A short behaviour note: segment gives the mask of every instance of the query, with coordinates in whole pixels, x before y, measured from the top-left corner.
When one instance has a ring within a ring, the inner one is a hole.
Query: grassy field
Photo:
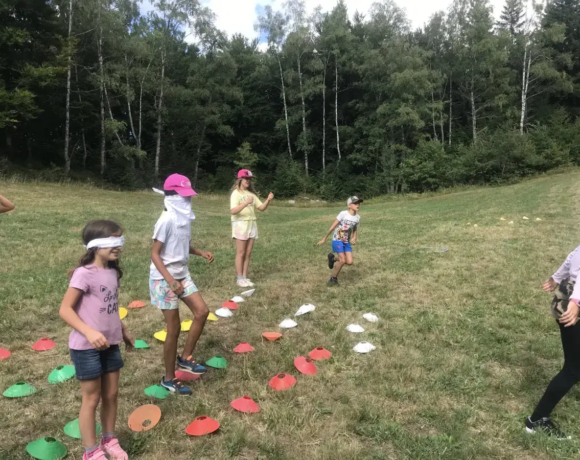
[[[65,437],[61,427],[78,416],[80,394],[76,380],[49,386],[47,376],[58,364],[69,364],[67,344],[69,329],[58,317],[58,309],[67,285],[67,272],[83,253],[79,232],[89,219],[108,218],[123,224],[127,241],[121,261],[124,269],[120,306],[140,298],[149,304],[144,309],[131,311],[124,322],[135,337],[147,340],[152,349],[124,355],[126,365],[121,376],[118,436],[133,458],[157,460],[166,459],[498,459],[576,458],[580,450],[579,391],[574,389],[556,410],[554,417],[575,440],[560,443],[540,436],[525,436],[523,422],[563,361],[558,331],[548,312],[549,298],[539,287],[580,241],[577,220],[580,205],[579,170],[500,188],[477,189],[416,199],[375,200],[362,204],[359,242],[355,248],[355,266],[345,268],[338,288],[326,288],[328,247],[314,248],[343,205],[313,208],[274,206],[259,216],[260,238],[256,244],[250,276],[258,285],[258,292],[230,318],[207,324],[195,356],[202,361],[220,353],[230,362],[227,370],[213,370],[193,384],[194,397],[172,397],[157,403],[164,412],[159,426],[146,434],[131,433],[126,418],[136,407],[153,401],[142,393],[146,387],[157,383],[162,373],[162,346],[152,335],[163,327],[162,315],[148,303],[148,268],[152,228],[162,208],[162,198],[151,192],[123,193],[70,185],[0,183],[0,192],[16,202],[17,211],[0,217],[0,345],[14,354],[0,364],[0,392],[21,379],[37,386],[38,394],[24,399],[0,399],[0,459],[25,459],[25,444],[41,436],[56,436],[69,447],[69,459],[81,459],[81,442]],[[214,252],[217,261],[210,267],[197,257],[190,264],[192,275],[212,311],[240,291],[235,287],[227,198],[201,196],[195,199],[194,244]],[[316,304],[316,312],[298,320],[299,326],[274,343],[265,343],[260,336],[306,303]],[[292,359],[322,345],[333,352],[333,358],[318,365],[318,376],[299,376]],[[183,430],[198,415],[207,415],[222,422],[219,433],[202,438],[189,438]],[[278,371],[296,375],[298,384],[290,391],[275,393],[266,384]],[[263,409],[252,417],[232,411],[230,401],[249,394]],[[58,342],[55,350],[39,354],[30,349],[31,344],[45,335]],[[367,355],[357,355],[351,348],[360,340],[371,341],[378,349]],[[257,350],[249,355],[236,355],[231,349],[241,341],[249,341]],[[350,334],[344,328],[354,321],[367,329],[363,334]],[[365,312],[376,312],[381,321],[372,325],[361,318]],[[434,253],[420,247],[447,246],[450,252]],[[182,319],[191,316],[182,306]]]

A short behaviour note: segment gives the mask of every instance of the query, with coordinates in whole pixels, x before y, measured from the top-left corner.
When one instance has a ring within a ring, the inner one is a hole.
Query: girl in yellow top
[[[241,287],[253,287],[254,285],[247,277],[250,258],[254,243],[254,240],[258,238],[258,232],[256,221],[255,209],[262,211],[266,210],[269,204],[274,197],[273,193],[269,193],[267,200],[263,203],[256,195],[251,184],[252,176],[251,170],[243,169],[238,172],[236,183],[230,199],[230,209],[232,225],[232,236],[236,241],[236,253],[235,264],[237,275],[237,284]]]

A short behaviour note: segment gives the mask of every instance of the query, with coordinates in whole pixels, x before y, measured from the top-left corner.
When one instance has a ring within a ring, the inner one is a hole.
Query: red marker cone
[[[132,309],[145,307],[145,303],[139,300],[135,300],[129,304],[127,308]]]
[[[32,349],[36,351],[47,351],[53,349],[56,345],[56,343],[51,340],[47,338],[43,338],[38,341],[32,345]]]
[[[313,364],[312,359],[300,356],[294,359],[294,364],[298,371],[306,375],[313,375],[317,374],[317,367]]]
[[[292,387],[296,384],[296,380],[293,376],[283,373],[279,373],[269,381],[269,386],[276,391],[281,391],[286,390]]]
[[[265,332],[261,335],[269,341],[274,341],[282,337],[282,334],[277,332]]]
[[[6,349],[0,348],[0,361],[8,358],[9,356],[10,358],[11,353],[10,351]]]
[[[239,353],[245,353],[255,351],[254,347],[252,347],[249,343],[245,342],[242,342],[236,346],[233,350],[234,352]]]
[[[258,404],[254,401],[249,396],[245,396],[231,402],[231,407],[238,411],[246,413],[256,413],[261,410]]]
[[[331,357],[332,353],[322,347],[318,347],[314,349],[307,355],[312,359],[315,360],[321,360],[328,359]]]
[[[239,306],[237,303],[230,300],[228,300],[222,304],[222,307],[232,310],[236,310],[240,307]]]
[[[192,374],[188,372],[182,371],[175,371],[175,377],[179,380],[184,382],[197,380],[202,376],[197,374]]]
[[[191,424],[186,427],[186,433],[191,436],[203,436],[218,430],[220,426],[219,422],[206,416],[200,416],[195,419]]]

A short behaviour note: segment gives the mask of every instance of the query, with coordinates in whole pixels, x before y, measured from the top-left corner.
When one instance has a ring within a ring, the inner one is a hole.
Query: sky
[[[275,9],[281,9],[283,0],[201,0],[201,3],[210,8],[216,15],[216,26],[230,35],[241,32],[245,37],[253,38],[258,37],[258,33],[254,31],[254,25],[259,13],[264,6],[270,4]],[[395,0],[397,4],[405,9],[408,17],[411,21],[413,28],[421,27],[428,21],[431,15],[441,10],[447,10],[453,0]],[[351,17],[357,10],[365,15],[376,0],[345,0]],[[336,4],[338,0],[304,0],[310,14],[317,6],[321,6],[323,11],[330,11]],[[505,0],[489,0],[493,7],[495,16],[499,16]],[[151,9],[150,4],[151,0],[143,0],[142,11]]]

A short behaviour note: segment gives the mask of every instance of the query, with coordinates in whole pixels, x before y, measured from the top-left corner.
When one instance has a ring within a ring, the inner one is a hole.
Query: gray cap
[[[356,196],[350,196],[347,201],[347,205],[349,205],[353,203],[361,203],[365,200],[359,198]]]

